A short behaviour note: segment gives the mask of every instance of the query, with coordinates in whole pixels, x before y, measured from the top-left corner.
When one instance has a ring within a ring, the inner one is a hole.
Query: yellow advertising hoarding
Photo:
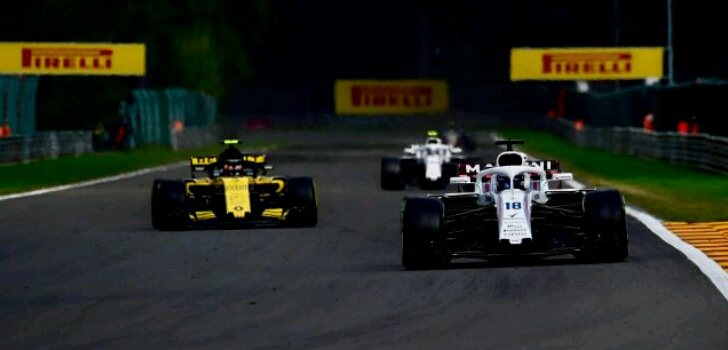
[[[449,105],[449,94],[447,81],[438,80],[336,80],[335,85],[335,110],[337,114],[421,114],[445,112]]]
[[[511,50],[511,69],[510,76],[512,81],[527,80],[611,80],[661,78],[663,74],[663,47],[626,47],[624,48],[549,48],[545,49],[515,48]]]
[[[112,75],[141,76],[145,75],[145,44],[80,43],[0,43],[0,74],[45,75]]]

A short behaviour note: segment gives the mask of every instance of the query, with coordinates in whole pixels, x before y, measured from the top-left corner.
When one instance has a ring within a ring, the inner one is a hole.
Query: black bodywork
[[[407,186],[418,186],[423,189],[445,189],[449,183],[450,178],[458,175],[459,170],[464,164],[469,163],[480,162],[478,158],[468,157],[454,156],[450,158],[450,162],[443,162],[441,170],[442,176],[437,180],[432,181],[425,178],[426,170],[424,161],[409,157],[386,157],[382,159],[381,170],[381,187],[386,190],[402,190]]]
[[[531,239],[525,239],[519,244],[513,245],[507,240],[500,240],[497,212],[495,206],[487,203],[481,205],[477,194],[406,197],[403,202],[402,215],[402,264],[409,269],[431,268],[448,262],[454,258],[483,258],[490,259],[508,256],[541,256],[571,254],[580,260],[614,262],[627,259],[629,236],[627,232],[623,198],[617,190],[605,190],[547,191],[549,199],[545,204],[534,202],[531,207]]]
[[[582,204],[584,195],[588,190],[575,192],[550,192],[547,204],[532,203],[531,212],[531,228],[533,240],[517,246],[511,246],[506,242],[499,242],[499,233],[498,220],[495,206],[482,206],[477,203],[477,195],[469,196],[438,197],[444,204],[444,228],[442,236],[436,242],[437,249],[444,253],[464,257],[468,256],[475,257],[504,254],[520,254],[551,255],[578,252],[588,244],[583,215]]]
[[[503,140],[495,144],[507,146],[507,151],[500,154],[496,162],[498,167],[523,166],[503,183],[499,179],[499,171],[482,172],[493,164],[464,164],[454,182],[458,187],[458,193],[407,197],[403,200],[401,221],[402,247],[402,264],[409,269],[427,268],[445,263],[456,257],[492,258],[500,256],[539,256],[571,254],[580,259],[613,262],[626,260],[629,252],[624,199],[620,192],[614,189],[583,189],[565,190],[553,189],[548,182],[552,180],[560,184],[572,175],[557,176],[561,167],[557,160],[530,161],[525,154],[512,151],[513,145],[522,144],[522,140]],[[521,225],[530,225],[530,238],[516,239],[512,245],[510,239],[501,238],[501,229],[504,237],[513,232],[525,232],[528,228]],[[539,167],[537,177],[526,185],[525,173],[530,172],[529,167]],[[510,194],[520,196],[517,202],[503,198]],[[498,215],[521,215],[512,220]],[[476,191],[475,185],[484,187]],[[514,204],[510,210],[507,204]]]

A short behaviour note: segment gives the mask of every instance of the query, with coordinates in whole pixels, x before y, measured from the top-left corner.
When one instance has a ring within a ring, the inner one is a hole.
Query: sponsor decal
[[[556,160],[533,160],[528,162],[529,165],[541,168],[544,170],[559,170],[560,168],[560,162]]]
[[[143,76],[145,72],[145,46],[141,44],[80,43],[0,43],[0,74],[53,75],[120,75]]]
[[[59,48],[50,47],[40,48],[21,48],[21,66],[25,69],[51,69],[60,70],[77,68],[87,70],[112,70],[113,49],[96,48],[88,49],[78,49],[58,47]]]
[[[605,74],[609,73],[620,74],[626,74],[632,71],[632,54],[628,52],[617,52],[613,53],[551,53],[542,55],[542,73],[545,75],[562,73],[567,75],[584,73],[585,74]]]
[[[232,213],[235,218],[242,218],[251,212],[251,207],[249,187],[251,183],[250,179],[246,177],[242,177],[240,178],[222,178],[225,194],[225,199],[227,211],[228,213]]]
[[[613,80],[659,78],[663,76],[663,48],[659,47],[651,48],[591,48],[511,49],[511,80],[515,81],[522,80]]]
[[[209,165],[213,164],[217,162],[217,157],[211,156],[201,156],[197,157],[191,157],[191,165],[195,166],[198,165]]]
[[[515,215],[519,213],[515,213],[512,215],[508,215],[503,218],[501,225],[501,238],[527,238],[530,236],[527,225],[523,217],[515,217]]]
[[[472,164],[466,164],[465,167],[465,172],[466,174],[475,173],[479,173],[481,168],[480,169],[480,164],[470,165]]]
[[[337,80],[335,86],[336,114],[404,114],[445,112],[448,108],[449,100],[447,82],[435,80],[396,80],[392,81],[376,80]]]
[[[243,157],[243,161],[257,163],[265,163],[265,155],[247,155]]]
[[[375,85],[371,86],[363,85],[356,85],[351,87],[351,99],[352,105],[357,107],[364,106],[389,106],[394,107],[398,106],[411,107],[427,107],[432,105],[433,88],[426,86],[397,86]]]

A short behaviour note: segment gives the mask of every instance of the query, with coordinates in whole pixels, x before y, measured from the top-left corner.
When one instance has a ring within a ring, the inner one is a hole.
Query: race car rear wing
[[[480,171],[493,167],[493,163],[474,163],[464,162],[459,164],[458,169],[458,176],[463,177],[468,177],[474,181],[475,177]],[[528,165],[540,167],[547,173],[547,180],[552,179],[554,175],[561,172],[560,164],[558,160],[537,160],[539,161],[529,160]]]
[[[199,174],[204,173],[209,174],[209,170],[212,169],[218,160],[216,156],[192,156],[190,159],[191,173],[193,178]]]

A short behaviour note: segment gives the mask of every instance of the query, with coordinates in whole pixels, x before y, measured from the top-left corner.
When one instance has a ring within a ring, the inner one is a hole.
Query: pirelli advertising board
[[[145,75],[145,44],[78,43],[0,43],[0,74],[37,75],[107,75],[140,76]]]
[[[661,78],[663,74],[663,47],[627,47],[625,48],[551,48],[545,49],[515,48],[511,50],[511,69],[510,76],[512,81],[529,80],[621,80],[655,78]]]
[[[336,80],[335,85],[335,110],[337,114],[363,114],[367,115],[388,114],[424,114],[446,112],[449,106],[448,85],[446,81],[438,80]]]

